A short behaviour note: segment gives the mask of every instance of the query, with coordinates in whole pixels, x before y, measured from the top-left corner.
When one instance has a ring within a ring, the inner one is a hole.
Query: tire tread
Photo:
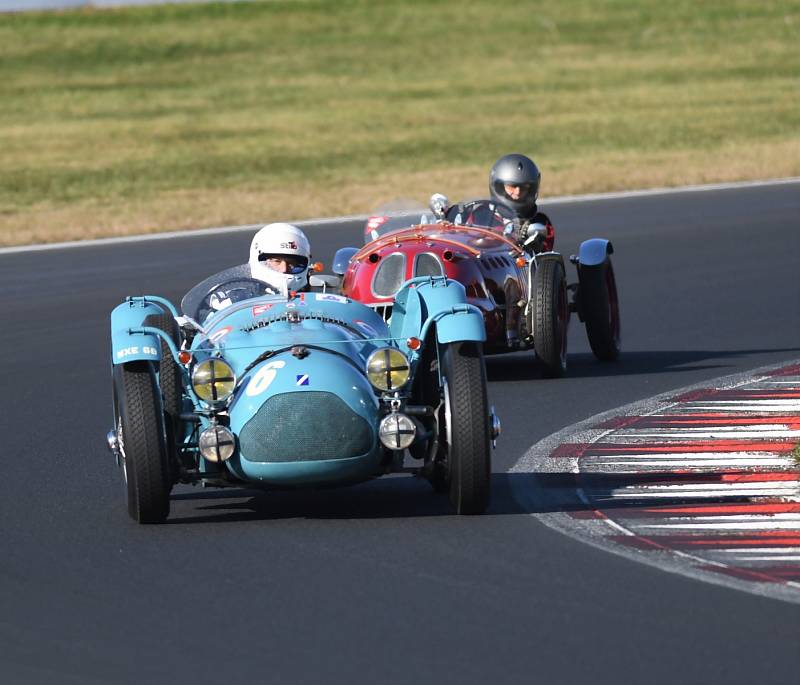
[[[484,512],[489,502],[490,478],[490,459],[488,405],[486,394],[485,370],[480,349],[470,343],[450,344],[444,354],[444,369],[451,397],[451,412],[454,425],[451,430],[453,442],[450,458],[450,502],[458,514],[478,514]]]
[[[566,326],[561,330],[558,314],[558,300],[560,296],[566,298],[564,290],[566,286],[564,269],[561,263],[553,259],[548,259],[539,264],[534,275],[535,298],[534,303],[534,348],[544,367],[545,374],[550,377],[562,377],[566,370],[566,362],[562,355],[563,336],[566,336]]]
[[[163,430],[161,422],[161,403],[153,372],[148,362],[134,362],[120,366],[117,377],[120,385],[123,438],[128,494],[128,511],[132,518],[141,523],[159,523],[164,521],[169,513],[169,477],[167,469]]]

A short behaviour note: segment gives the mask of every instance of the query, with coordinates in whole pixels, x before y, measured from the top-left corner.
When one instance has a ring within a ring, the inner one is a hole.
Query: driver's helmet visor
[[[509,183],[504,183],[503,188],[504,192],[507,197],[513,200],[518,201],[526,199],[531,193],[534,185],[530,183],[519,184]]]
[[[308,265],[308,258],[300,255],[277,254],[267,253],[260,253],[257,260],[271,269],[280,273],[296,275],[304,272]]]

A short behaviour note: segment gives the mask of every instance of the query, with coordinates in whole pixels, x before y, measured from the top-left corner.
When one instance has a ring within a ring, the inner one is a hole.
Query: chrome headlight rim
[[[395,347],[387,346],[375,349],[367,358],[365,368],[367,379],[374,388],[383,392],[393,392],[406,386],[410,378],[411,365],[407,355],[401,350]]]
[[[236,440],[234,434],[226,426],[215,423],[210,426],[201,432],[198,438],[198,450],[203,458],[212,463],[220,463],[226,461],[232,457],[236,449]]]
[[[232,366],[221,357],[209,357],[196,363],[191,371],[191,385],[194,392],[200,400],[210,406],[215,406],[223,404],[232,396],[236,387],[238,380]]]
[[[416,438],[416,426],[413,420],[408,416],[401,412],[392,412],[381,419],[378,433],[381,444],[388,449],[399,451],[406,449],[413,443]]]

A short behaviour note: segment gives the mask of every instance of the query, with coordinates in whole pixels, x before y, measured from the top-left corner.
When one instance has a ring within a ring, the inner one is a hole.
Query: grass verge
[[[401,197],[423,202],[436,189],[454,198],[485,193],[488,169],[497,157],[513,150],[531,154],[543,170],[543,195],[800,175],[800,0],[675,0],[578,0],[562,4],[531,0],[503,6],[493,2],[354,0],[270,0],[259,2],[161,6],[4,15],[0,24],[0,245],[365,212]]]

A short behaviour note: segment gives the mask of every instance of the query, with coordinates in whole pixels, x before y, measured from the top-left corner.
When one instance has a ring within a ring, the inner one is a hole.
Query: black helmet
[[[541,174],[535,163],[529,158],[521,154],[510,154],[501,158],[495,163],[490,172],[490,191],[492,199],[513,209],[521,216],[531,215],[535,212],[540,183]],[[520,186],[521,192],[519,198],[515,199],[511,198],[505,190],[504,185]]]

